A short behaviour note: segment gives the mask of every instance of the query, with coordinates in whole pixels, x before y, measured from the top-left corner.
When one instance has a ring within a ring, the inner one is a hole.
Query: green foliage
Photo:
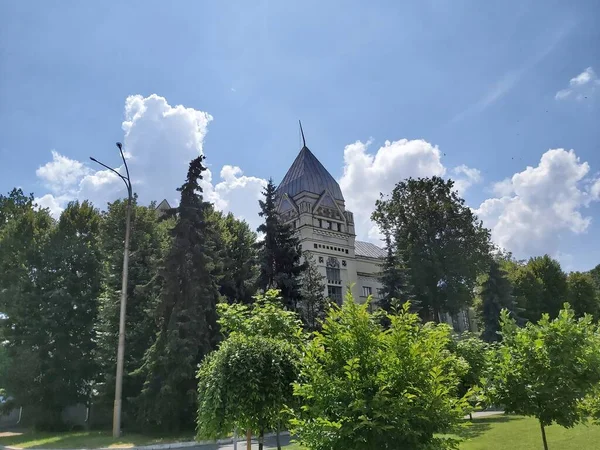
[[[61,215],[59,222],[55,225],[46,210],[36,211],[30,201],[21,196],[16,202],[9,202],[10,219],[5,222],[0,241],[0,286],[2,310],[8,316],[3,320],[2,334],[11,363],[6,375],[6,388],[17,404],[26,407],[35,426],[39,428],[57,428],[62,426],[61,413],[64,407],[89,400],[92,384],[97,368],[94,358],[95,340],[94,326],[97,313],[97,299],[100,287],[99,213],[88,203],[70,203]],[[22,206],[14,209],[15,204]]]
[[[312,331],[317,331],[320,327],[320,322],[324,319],[329,303],[325,295],[326,286],[325,281],[325,277],[320,273],[318,268],[311,253],[306,251],[304,257],[307,267],[306,271],[302,274],[301,283],[301,295],[300,314],[307,330]]]
[[[508,262],[505,266],[509,274],[509,278],[514,287],[514,292],[523,318],[533,322],[539,321],[544,313],[548,313],[552,319],[557,316],[563,303],[568,299],[567,277],[558,262],[547,255],[532,258],[525,264],[514,262]]]
[[[340,450],[388,448],[431,449],[451,448],[452,440],[436,437],[435,434],[449,432],[459,423],[468,406],[466,400],[456,398],[460,373],[465,363],[446,349],[450,342],[450,328],[445,324],[436,325],[431,323],[421,326],[417,315],[410,313],[408,302],[397,314],[369,313],[369,302],[362,305],[356,304],[349,293],[341,308],[332,306],[324,323],[323,328],[307,346],[299,379],[293,388],[303,407],[293,410],[292,432],[304,445],[313,450]],[[390,323],[389,330],[383,329],[379,315],[386,315]]]
[[[410,284],[415,298],[425,319],[439,321],[440,313],[447,312],[455,313],[471,302],[477,276],[483,269],[489,257],[490,247],[490,235],[455,191],[453,182],[439,177],[414,179],[410,178],[397,184],[388,198],[383,198],[377,202],[372,218],[387,233],[394,246],[393,252],[408,269]]]
[[[155,429],[175,430],[192,425],[196,401],[196,386],[195,377],[198,363],[215,347],[218,337],[216,306],[219,296],[217,281],[221,271],[218,247],[219,236],[215,221],[211,219],[212,209],[209,203],[203,201],[200,180],[205,169],[202,156],[191,161],[186,181],[179,190],[182,194],[175,224],[171,232],[171,243],[159,275],[162,288],[156,315],[159,330],[156,339],[146,354],[141,370],[146,377],[142,392],[136,400],[138,407],[138,420],[142,426]]]
[[[588,273],[572,272],[567,276],[568,294],[569,302],[572,306],[577,316],[580,317],[587,313],[592,315],[597,320],[600,316],[600,292],[597,287],[592,276]]]
[[[410,285],[410,274],[407,264],[405,260],[408,256],[406,251],[396,248],[397,246],[392,243],[391,232],[388,222],[383,221],[381,225],[385,238],[386,257],[382,265],[382,271],[381,280],[382,288],[380,293],[381,297],[376,304],[385,311],[389,312],[397,301],[410,301],[413,308],[418,309],[419,303],[412,294],[413,291]]]
[[[491,260],[487,273],[483,277],[479,289],[478,315],[483,326],[482,337],[486,342],[494,342],[499,340],[500,336],[498,333],[500,329],[500,314],[503,309],[508,309],[511,313],[516,314],[517,307],[515,299],[512,294],[513,288],[507,274],[503,269],[500,263],[495,260]]]
[[[223,248],[223,271],[219,283],[221,295],[225,297],[229,303],[239,302],[244,303],[251,303],[256,290],[256,282],[258,275],[256,240],[256,236],[245,221],[236,219],[231,212],[224,216],[221,212],[214,211],[219,223],[219,227]]]
[[[572,427],[583,419],[579,404],[600,381],[600,330],[593,324],[591,316],[578,319],[566,303],[564,309],[560,311],[557,318],[550,320],[548,314],[544,314],[537,324],[529,323],[523,328],[519,328],[506,310],[502,312],[501,327],[503,338],[496,367],[489,380],[488,393],[494,404],[503,405],[506,411],[537,418],[542,428],[555,422],[564,427]]]
[[[290,225],[282,223],[276,209],[276,187],[271,179],[263,191],[264,199],[259,201],[261,211],[259,215],[265,220],[258,228],[258,232],[264,234],[264,239],[257,244],[259,265],[260,269],[258,280],[258,287],[264,291],[271,289],[276,289],[280,290],[285,305],[288,309],[297,310],[300,299],[300,277],[307,267],[306,263],[301,262],[301,253],[299,241]]]
[[[161,285],[156,275],[162,261],[163,247],[169,241],[166,231],[158,219],[154,204],[143,206],[137,205],[137,195],[132,203],[130,249],[126,320],[126,348],[122,398],[125,423],[129,422],[128,418],[135,413],[129,400],[138,395],[142,388],[144,380],[143,374],[136,370],[142,366],[144,355],[156,336],[155,312]],[[100,230],[103,257],[102,278],[102,290],[99,301],[98,334],[98,350],[96,356],[100,367],[97,404],[103,403],[110,408],[114,398],[116,363],[122,280],[123,258],[127,200],[117,200],[108,204]]]
[[[202,362],[198,374],[198,413],[197,426],[199,438],[215,438],[231,432],[234,427],[256,430],[263,434],[264,430],[279,427],[283,419],[282,410],[293,402],[292,382],[298,377],[297,363],[303,338],[301,324],[295,313],[283,310],[277,291],[270,290],[263,296],[256,297],[255,303],[251,306],[240,304],[218,304],[220,326],[228,337],[220,347]]]
[[[454,354],[464,360],[467,365],[460,378],[459,393],[461,397],[470,394],[469,399],[470,404],[474,407],[482,400],[480,395],[478,395],[479,389],[483,384],[483,380],[485,376],[491,368],[494,354],[494,347],[488,343],[470,333],[465,333],[456,339],[451,348]]]

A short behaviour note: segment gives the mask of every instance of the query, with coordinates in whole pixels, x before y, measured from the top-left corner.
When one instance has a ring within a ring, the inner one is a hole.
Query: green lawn
[[[57,433],[51,433],[25,431],[18,433],[0,432],[0,445],[9,446],[15,446],[23,448],[71,448],[130,447],[140,445],[148,445],[167,442],[190,441],[195,439],[193,433],[174,436],[149,436],[134,434],[124,434],[121,438],[113,439],[110,432],[98,431],[88,431]]]
[[[498,415],[474,420],[472,424],[459,435],[464,439],[460,446],[460,450],[543,450],[541,434],[538,422],[534,419],[515,416]],[[550,450],[595,450],[600,449],[600,425],[580,425],[572,429],[567,429],[554,425],[545,429]],[[286,446],[285,450],[305,450],[302,446],[295,445]]]

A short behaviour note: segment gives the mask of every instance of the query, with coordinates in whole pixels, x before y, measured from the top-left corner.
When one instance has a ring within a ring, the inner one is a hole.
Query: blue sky
[[[90,154],[118,168],[119,164],[114,141],[123,141],[130,152],[141,199],[175,199],[174,188],[182,182],[188,160],[203,150],[213,177],[206,185],[207,195],[218,205],[256,223],[256,200],[262,181],[270,176],[279,182],[299,150],[297,119],[303,120],[308,145],[343,187],[348,207],[356,213],[359,238],[377,239],[367,215],[379,191],[389,191],[401,177],[439,174],[460,180],[461,193],[493,232],[495,240],[523,257],[547,252],[559,258],[566,269],[589,269],[600,262],[600,125],[600,4],[595,1],[412,1],[408,2],[312,1],[203,2],[199,1],[73,1],[49,2],[17,0],[0,2],[0,192],[20,185],[58,213],[70,199],[88,197],[100,205],[123,193],[117,182],[87,163]]]

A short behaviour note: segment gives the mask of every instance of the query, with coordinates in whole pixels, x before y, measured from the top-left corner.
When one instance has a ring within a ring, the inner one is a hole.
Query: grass
[[[476,419],[461,431],[460,436],[463,440],[459,450],[534,450],[543,448],[539,424],[535,419],[516,416],[499,415]],[[27,431],[22,433],[0,433],[0,445],[15,446],[25,448],[93,448],[104,447],[123,448],[140,445],[193,440],[193,435],[166,436],[158,437],[128,434],[114,441],[109,433],[97,431],[87,432],[53,433],[36,433]],[[569,430],[556,425],[545,428],[550,449],[577,450],[600,448],[600,425],[579,425]],[[307,450],[296,444],[285,445],[284,450]]]
[[[468,426],[460,433],[460,437],[464,439],[460,446],[460,450],[542,450],[543,446],[539,424],[535,419],[516,416],[499,415],[475,419],[472,424]],[[557,425],[546,427],[547,442],[550,449],[571,450],[600,449],[600,425],[579,425],[571,429],[566,429]],[[295,444],[283,447],[287,450],[306,450],[305,448]]]
[[[148,445],[169,442],[177,442],[194,440],[194,433],[185,434],[174,436],[151,436],[135,434],[125,434],[121,437],[117,439],[113,439],[110,432],[102,431],[84,431],[57,433],[37,432],[25,430],[20,432],[0,432],[0,445],[7,446],[13,446],[23,448],[52,448],[56,449],[81,448],[98,448],[103,447],[124,448],[141,445]]]

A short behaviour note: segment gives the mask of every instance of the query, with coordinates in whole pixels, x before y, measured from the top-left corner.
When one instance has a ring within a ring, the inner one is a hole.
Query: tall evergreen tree
[[[301,261],[301,252],[299,241],[290,225],[282,223],[277,213],[276,206],[276,188],[271,178],[263,191],[264,199],[259,201],[261,211],[259,215],[264,219],[264,223],[259,226],[257,232],[264,234],[264,239],[257,246],[259,250],[259,264],[260,270],[258,280],[258,287],[265,291],[272,288],[280,290],[285,306],[292,310],[297,310],[299,301],[301,297],[300,288],[300,276],[307,267],[307,264]]]
[[[307,269],[303,272],[301,280],[301,293],[302,299],[300,305],[300,315],[306,328],[310,331],[317,331],[320,327],[320,322],[325,318],[328,302],[325,295],[326,283],[325,285],[325,278],[319,271],[315,263],[314,258],[310,252],[304,251],[304,259],[307,265]]]
[[[131,232],[126,321],[127,330],[122,400],[123,398],[123,421],[126,425],[132,412],[130,399],[138,395],[142,388],[144,380],[143,374],[136,370],[142,366],[144,354],[153,342],[157,330],[154,316],[160,291],[160,285],[157,273],[162,261],[163,247],[168,239],[164,222],[159,222],[154,204],[143,206],[137,205],[137,195],[132,203]],[[101,229],[101,237],[104,260],[102,271],[103,282],[98,323],[98,348],[97,357],[100,367],[98,391],[100,395],[95,403],[111,408],[114,396],[121,292],[121,282],[123,258],[123,239],[125,232],[125,222],[127,200],[117,200],[108,204],[108,209],[104,214]]]
[[[224,216],[221,212],[215,211],[219,226],[223,249],[223,272],[219,283],[221,295],[225,297],[228,303],[240,302],[247,304],[252,302],[256,291],[256,282],[258,275],[256,240],[256,235],[245,221],[236,219],[234,215],[230,213]]]
[[[494,342],[500,340],[500,334],[499,336],[501,311],[506,308],[515,315],[517,307],[515,299],[512,294],[513,288],[499,262],[494,259],[492,259],[488,270],[484,277],[480,287],[480,301],[478,307],[478,311],[483,327],[482,339],[488,342]]]
[[[185,183],[179,189],[181,196],[180,204],[176,209],[176,222],[171,232],[172,241],[161,270],[162,290],[157,310],[158,332],[155,342],[146,354],[142,369],[146,375],[146,380],[141,394],[137,400],[139,411],[138,419],[144,427],[174,430],[193,425],[196,407],[196,389],[195,374],[198,363],[216,346],[218,331],[215,310],[219,295],[216,281],[220,270],[217,245],[219,235],[211,216],[212,206],[204,201],[199,183],[206,168],[203,164],[204,156],[191,160]]]
[[[381,297],[378,301],[378,305],[387,312],[391,312],[394,300],[403,303],[407,301],[411,301],[411,308],[415,311],[419,311],[419,302],[413,297],[410,285],[410,280],[408,268],[404,259],[406,256],[406,252],[396,248],[392,240],[391,232],[387,226],[384,229],[386,256],[382,265],[382,274],[380,279],[382,285],[381,292]]]

